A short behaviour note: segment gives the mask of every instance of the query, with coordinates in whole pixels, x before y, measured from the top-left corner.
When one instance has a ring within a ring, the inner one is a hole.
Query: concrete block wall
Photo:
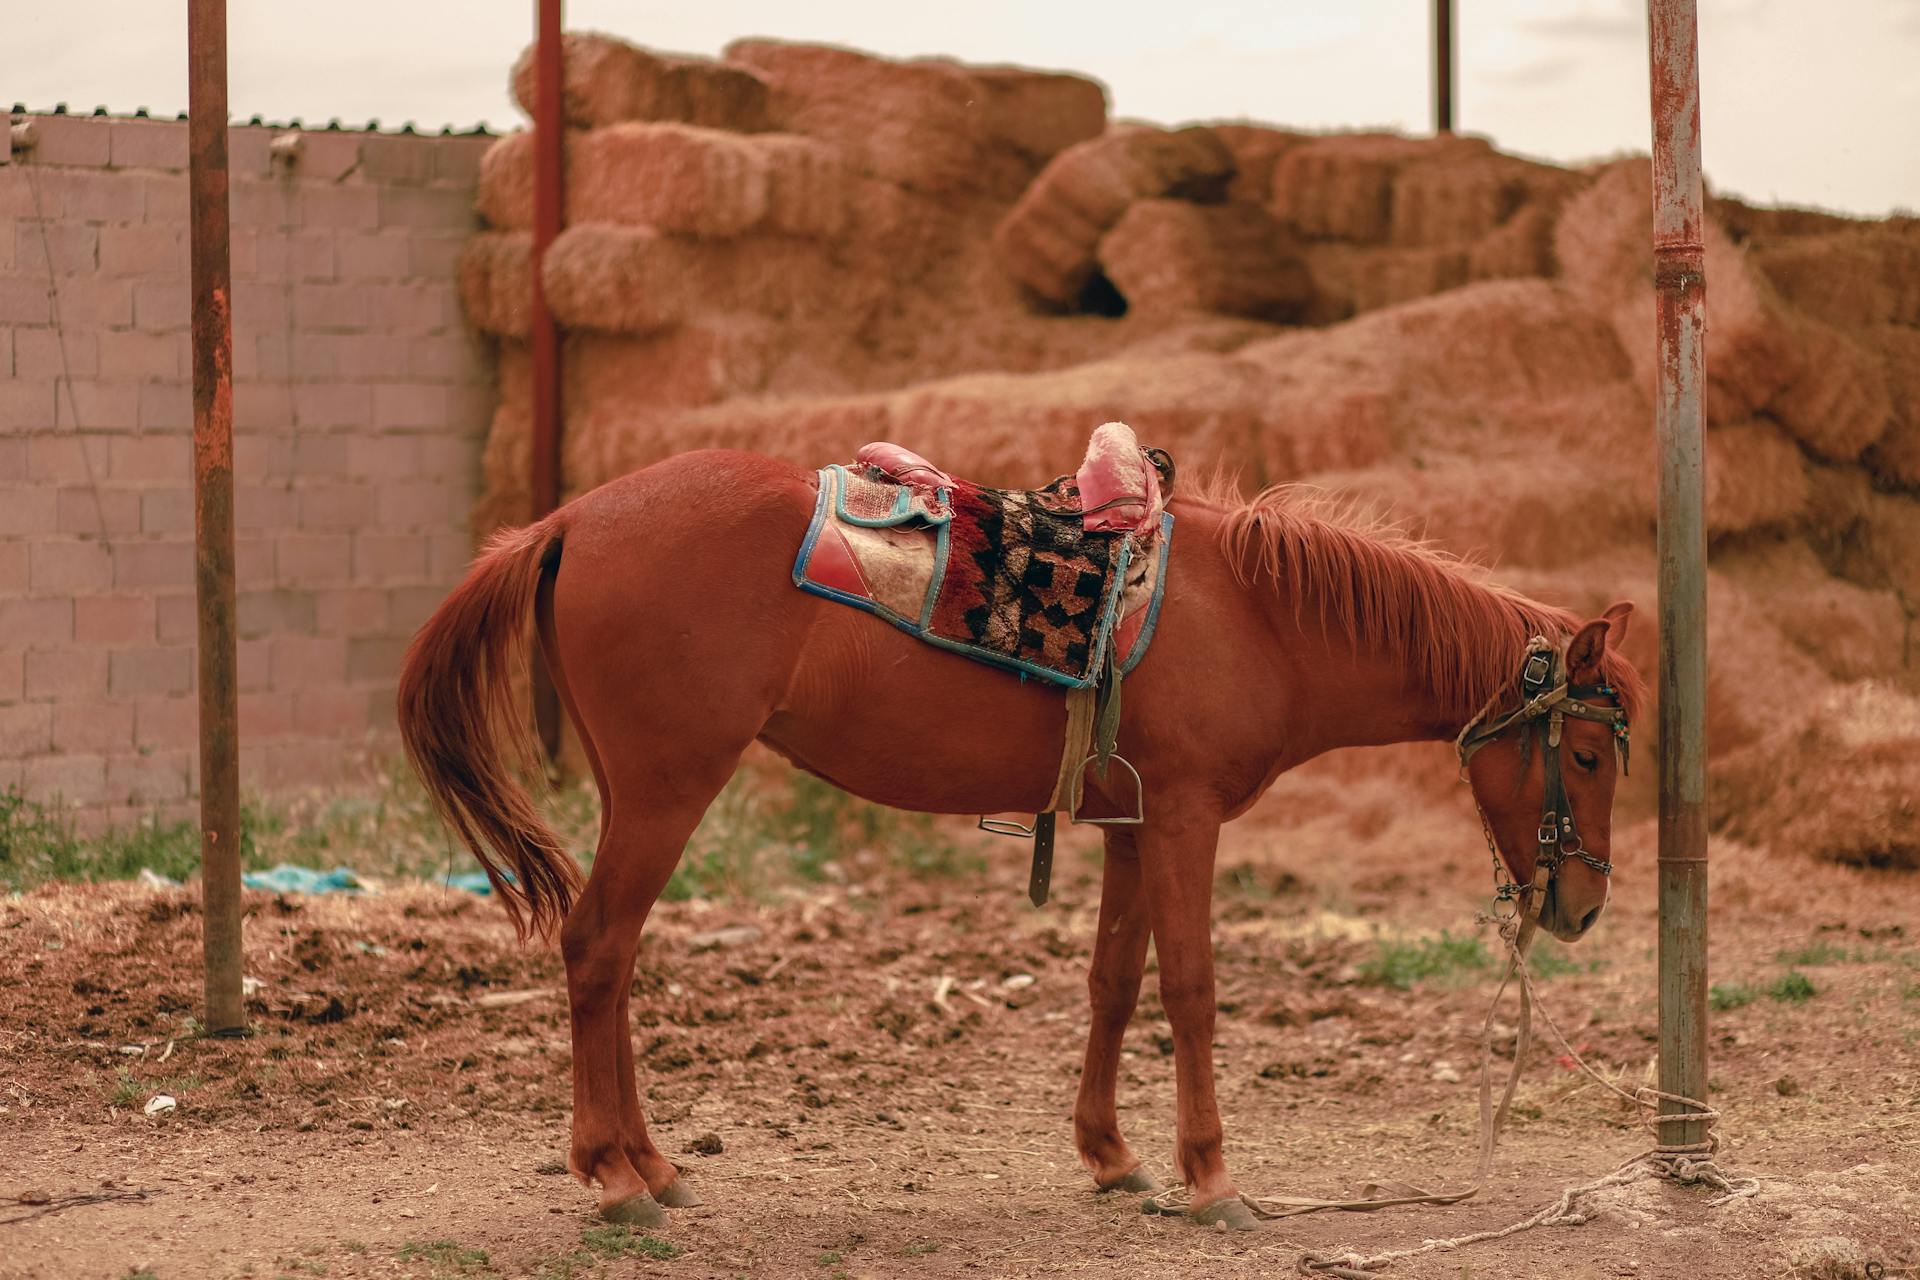
[[[464,327],[454,281],[455,256],[474,228],[474,184],[486,137],[307,132],[292,165],[271,158],[272,127],[230,130],[241,714],[245,784],[266,790],[328,783],[394,746],[392,696],[404,643],[459,576],[472,551],[467,521],[495,392],[490,351]],[[0,151],[0,607],[0,786],[82,809],[93,822],[188,809],[197,777],[186,143],[184,122],[32,115],[33,146]]]

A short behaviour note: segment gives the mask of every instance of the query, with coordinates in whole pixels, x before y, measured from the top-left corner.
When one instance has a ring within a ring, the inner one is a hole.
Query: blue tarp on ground
[[[312,868],[283,863],[265,871],[249,872],[242,876],[246,888],[282,893],[313,894],[345,893],[354,894],[365,892],[365,887],[351,870],[339,866],[331,871],[320,871]]]
[[[363,882],[348,868],[338,867],[328,872],[283,862],[269,870],[246,873],[243,878],[244,887],[278,893],[305,894],[359,894],[377,891]],[[484,871],[446,874],[442,883],[447,887],[483,896],[491,896],[492,887]],[[511,883],[511,873],[506,873]]]

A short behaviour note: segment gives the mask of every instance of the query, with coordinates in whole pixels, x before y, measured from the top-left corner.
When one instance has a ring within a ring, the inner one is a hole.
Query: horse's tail
[[[542,577],[558,564],[563,529],[560,517],[554,515],[527,527],[501,532],[490,541],[465,578],[421,628],[405,655],[398,686],[398,724],[406,752],[439,812],[478,859],[521,934],[549,935],[564,918],[582,881],[577,864],[541,818],[519,774],[537,769],[538,757],[528,716],[516,697],[517,677],[524,670]]]

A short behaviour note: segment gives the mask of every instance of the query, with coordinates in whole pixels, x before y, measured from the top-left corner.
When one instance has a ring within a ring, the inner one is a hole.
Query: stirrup
[[[989,833],[1019,837],[1031,837],[1036,833],[1034,828],[1012,820],[980,816],[976,828]]]
[[[1102,825],[1138,825],[1144,823],[1144,786],[1136,768],[1120,754],[1115,752],[1108,755],[1108,762],[1121,764],[1131,776],[1135,785],[1135,802],[1131,816],[1093,818],[1080,816],[1076,808],[1069,811],[1069,819],[1077,824]],[[1096,760],[1097,754],[1089,754],[1076,768],[1070,776],[1067,794],[1071,797],[1082,797],[1082,782],[1087,766]],[[1103,766],[1102,777],[1104,781],[1105,770]]]

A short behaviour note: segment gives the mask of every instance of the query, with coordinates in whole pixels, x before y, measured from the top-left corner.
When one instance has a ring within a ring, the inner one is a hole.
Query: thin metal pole
[[[533,395],[531,471],[532,517],[538,520],[557,508],[561,491],[562,405],[559,334],[544,295],[541,270],[546,252],[559,231],[562,219],[563,152],[561,0],[537,0],[536,75],[534,120],[535,170],[531,324]],[[549,760],[556,759],[560,748],[561,722],[558,701],[551,677],[543,662],[534,662],[533,697],[537,730]]]
[[[1437,135],[1451,133],[1454,128],[1454,94],[1455,70],[1453,0],[1434,0],[1433,16],[1434,96],[1434,129]]]
[[[1707,825],[1705,736],[1706,652],[1706,542],[1704,526],[1703,412],[1705,284],[1696,0],[1649,0],[1652,127],[1652,198],[1659,369],[1656,420],[1659,465],[1657,554],[1659,603],[1659,1054],[1661,1091],[1707,1100]],[[1663,1126],[1663,1138],[1676,1144],[1705,1141],[1704,1122]],[[1691,1113],[1682,1103],[1662,1102],[1663,1114]]]
[[[246,1029],[242,988],[241,865],[238,759],[232,372],[226,13],[224,0],[189,0],[189,143],[191,322],[203,912],[206,1027],[213,1034],[237,1034]]]

